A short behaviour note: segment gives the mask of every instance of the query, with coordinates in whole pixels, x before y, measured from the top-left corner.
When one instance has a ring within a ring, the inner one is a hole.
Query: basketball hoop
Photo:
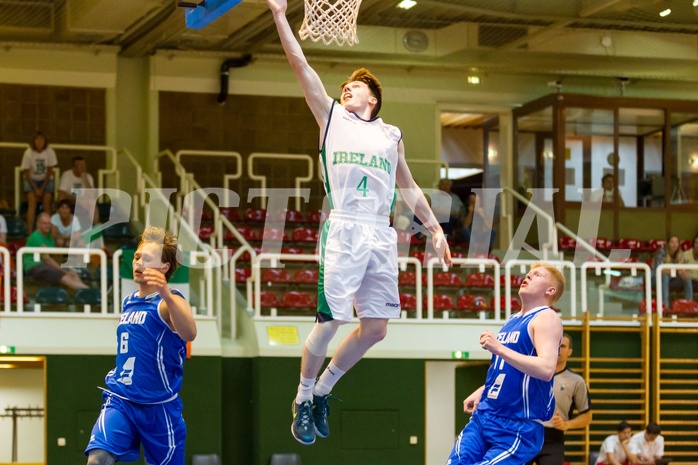
[[[302,40],[309,38],[315,42],[322,40],[325,45],[335,42],[339,47],[346,43],[350,46],[360,43],[356,34],[357,26],[357,19],[361,0],[304,0],[305,8],[305,16],[298,34]]]

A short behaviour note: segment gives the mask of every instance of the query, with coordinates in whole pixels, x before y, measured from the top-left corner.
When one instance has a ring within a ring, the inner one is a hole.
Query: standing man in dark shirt
[[[540,452],[528,465],[535,463],[539,465],[561,465],[565,462],[564,455],[564,434],[566,430],[583,428],[590,424],[592,420],[591,404],[587,386],[583,378],[567,368],[567,361],[573,352],[571,336],[564,332],[560,348],[554,378],[554,394],[556,402],[556,409],[552,419],[544,423],[544,443]],[[572,413],[576,409],[578,415],[571,419]]]

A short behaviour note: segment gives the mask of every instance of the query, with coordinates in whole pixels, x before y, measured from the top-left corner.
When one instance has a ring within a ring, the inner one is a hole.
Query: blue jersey
[[[166,402],[175,398],[181,389],[183,373],[183,362],[186,356],[186,342],[166,324],[158,310],[163,298],[156,292],[144,297],[139,297],[137,291],[124,299],[122,312],[117,332],[117,346],[116,367],[108,373],[105,379],[109,390],[118,396],[137,403],[152,404]],[[173,294],[183,297],[180,291],[170,289]]]
[[[552,418],[555,407],[553,380],[545,381],[532,377],[511,366],[500,357],[493,355],[491,364],[488,370],[485,386],[477,411],[486,411],[494,415],[515,419],[546,421]],[[541,307],[525,313],[512,315],[497,334],[498,341],[510,349],[528,356],[536,356],[537,354],[531,337],[529,325],[540,312],[547,311],[555,311],[548,307]]]

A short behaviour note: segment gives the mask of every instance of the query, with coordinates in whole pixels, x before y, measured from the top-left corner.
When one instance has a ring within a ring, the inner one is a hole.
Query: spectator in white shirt
[[[75,203],[76,193],[72,190],[83,188],[88,189],[94,187],[94,181],[92,175],[87,172],[85,161],[83,157],[78,156],[73,158],[72,163],[72,169],[62,172],[58,190],[58,200],[68,199]]]
[[[664,457],[664,439],[662,435],[660,426],[653,422],[648,424],[645,430],[632,436],[629,443],[629,450],[637,456],[637,463],[647,465],[655,465],[656,459]]]
[[[47,140],[43,133],[37,132],[32,142],[32,146],[25,151],[22,160],[21,165],[24,175],[23,191],[27,194],[27,226],[30,233],[33,231],[34,227],[37,203],[40,201],[43,207],[43,211],[50,215],[54,190],[53,169],[57,163],[56,154],[49,145]]]
[[[621,465],[629,463],[637,463],[637,456],[629,450],[629,444],[632,433],[630,425],[625,421],[621,421],[617,427],[617,433],[607,437],[602,444],[596,463],[596,465]]]

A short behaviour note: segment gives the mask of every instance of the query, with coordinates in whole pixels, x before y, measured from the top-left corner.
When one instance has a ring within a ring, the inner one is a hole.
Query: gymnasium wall
[[[72,465],[86,462],[83,452],[89,440],[91,430],[99,414],[102,398],[98,385],[104,387],[104,377],[114,366],[114,356],[64,355],[48,355],[46,361],[47,381],[46,385],[47,397],[46,413],[47,435],[47,463],[53,465]],[[199,356],[185,362],[185,380],[181,394],[184,401],[184,416],[188,427],[187,454],[221,454],[222,443],[221,426],[223,413],[221,407],[224,387],[222,381],[222,366],[220,357]],[[60,448],[57,444],[58,438],[66,438],[66,446]],[[231,392],[226,390],[225,397],[231,396]]]

